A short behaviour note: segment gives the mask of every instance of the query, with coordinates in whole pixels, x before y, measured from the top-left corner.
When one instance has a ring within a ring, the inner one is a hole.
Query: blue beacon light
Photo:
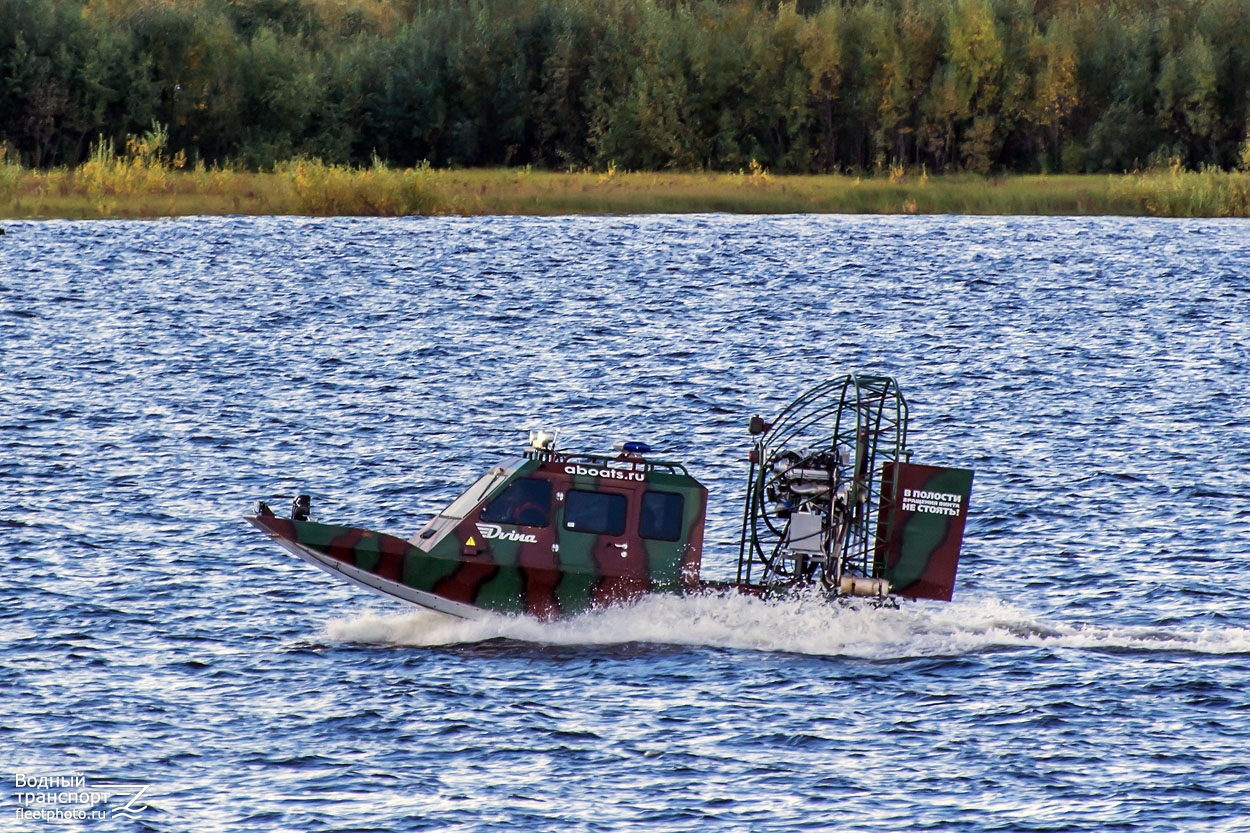
[[[627,454],[636,455],[641,455],[650,453],[652,449],[647,443],[638,441],[627,441],[619,445],[620,450]]]

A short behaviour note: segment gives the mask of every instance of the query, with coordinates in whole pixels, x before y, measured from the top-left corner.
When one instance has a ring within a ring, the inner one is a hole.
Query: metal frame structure
[[[901,461],[906,454],[907,405],[893,377],[852,374],[824,382],[802,394],[783,410],[771,425],[755,418],[751,430],[758,435],[751,453],[750,477],[744,509],[737,578],[739,585],[761,587],[821,585],[836,593],[853,592],[845,577],[876,581],[873,594],[889,592],[877,554],[881,543],[892,535],[896,495],[882,495],[882,469],[888,463]]]

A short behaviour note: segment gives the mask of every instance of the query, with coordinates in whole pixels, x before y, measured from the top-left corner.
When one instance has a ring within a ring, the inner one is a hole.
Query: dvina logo
[[[475,525],[483,537],[489,540],[501,540],[525,543],[537,543],[536,535],[518,532],[514,530],[505,531],[499,526],[494,524],[479,523]]]

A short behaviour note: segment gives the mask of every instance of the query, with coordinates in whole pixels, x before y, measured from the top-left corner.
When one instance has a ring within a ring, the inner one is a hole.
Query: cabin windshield
[[[508,470],[502,467],[494,467],[484,475],[456,499],[453,503],[440,513],[441,517],[458,520],[462,518],[482,501],[495,487],[509,476]]]
[[[481,515],[481,521],[519,525],[543,527],[548,525],[551,505],[552,485],[550,481],[533,478],[521,478],[514,481],[486,506]]]

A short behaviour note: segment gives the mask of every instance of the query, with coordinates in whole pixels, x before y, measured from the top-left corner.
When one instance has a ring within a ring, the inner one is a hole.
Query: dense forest
[[[98,146],[159,128],[168,131],[168,149],[195,163],[262,169],[298,156],[348,164],[467,166],[530,165],[548,169],[739,170],[754,164],[781,173],[925,167],[926,171],[1115,172],[1158,166],[1250,168],[1250,0],[802,0],[798,4],[748,0],[0,0],[0,153],[29,167],[73,166]]]

